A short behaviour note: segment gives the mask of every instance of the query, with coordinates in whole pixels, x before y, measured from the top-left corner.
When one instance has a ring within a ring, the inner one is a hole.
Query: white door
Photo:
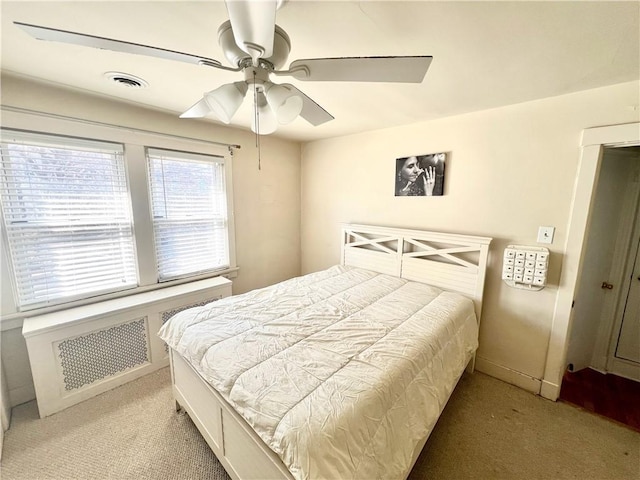
[[[636,247],[636,254],[628,293],[625,304],[623,317],[615,353],[617,358],[633,362],[640,364],[640,248]]]

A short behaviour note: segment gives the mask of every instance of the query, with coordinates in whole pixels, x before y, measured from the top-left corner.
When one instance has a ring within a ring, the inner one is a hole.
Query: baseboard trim
[[[640,382],[640,364],[630,361],[614,357],[613,356],[610,362],[609,367],[604,373],[610,373],[616,375],[638,382]]]
[[[35,388],[32,384],[10,389],[9,392],[9,401],[11,408],[22,404],[36,399]]]
[[[547,381],[546,380],[542,380],[540,392],[540,395],[545,398],[550,400],[555,401],[559,398],[560,390],[560,385],[555,384]]]
[[[541,380],[501,365],[495,363],[480,356],[476,356],[475,369],[481,372],[516,386],[535,394],[540,394],[541,388]]]

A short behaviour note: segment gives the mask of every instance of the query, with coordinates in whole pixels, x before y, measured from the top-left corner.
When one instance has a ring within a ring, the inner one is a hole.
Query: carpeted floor
[[[566,404],[550,402],[479,372],[462,378],[409,478],[413,480],[502,479],[523,479],[640,480],[640,434],[624,426]],[[175,413],[168,369],[159,371],[44,419],[38,419],[35,401],[14,408],[11,427],[5,434],[1,471],[2,480],[25,479],[87,480],[92,479],[198,479],[227,480],[227,476],[187,416]]]

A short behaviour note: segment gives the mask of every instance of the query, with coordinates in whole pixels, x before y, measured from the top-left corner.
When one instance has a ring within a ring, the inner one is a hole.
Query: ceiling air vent
[[[144,88],[148,86],[148,83],[144,80],[140,78],[130,74],[119,72],[108,72],[104,74],[106,78],[115,83],[122,86],[132,88]]]

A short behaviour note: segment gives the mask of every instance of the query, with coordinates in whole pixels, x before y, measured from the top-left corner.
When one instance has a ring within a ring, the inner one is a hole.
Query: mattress
[[[161,328],[159,336],[189,363],[246,421],[298,479],[350,479],[401,478],[408,473],[416,445],[428,436],[466,364],[477,347],[478,328],[472,301],[462,295],[404,279],[348,266],[335,266],[328,269],[178,313]]]

